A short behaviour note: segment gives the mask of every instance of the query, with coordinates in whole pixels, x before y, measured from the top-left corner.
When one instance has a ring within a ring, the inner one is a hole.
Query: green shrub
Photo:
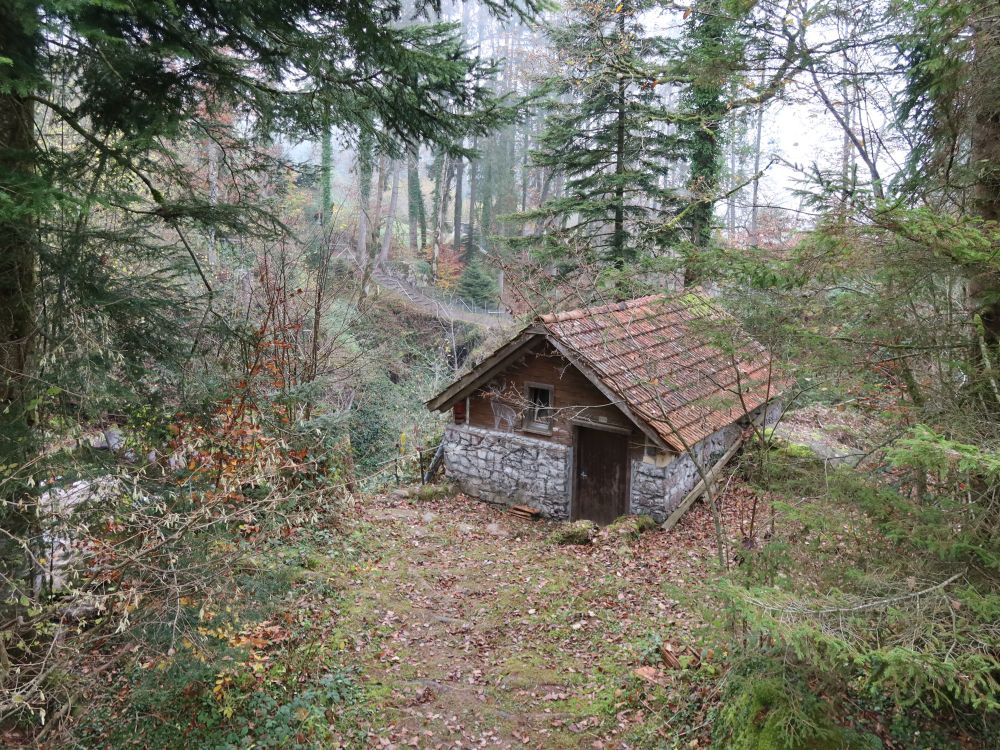
[[[879,750],[884,746],[876,737],[839,726],[833,721],[834,707],[818,695],[820,690],[792,672],[785,673],[780,663],[762,659],[749,660],[731,672],[728,687],[714,732],[715,745],[732,750]]]
[[[303,750],[328,747],[338,732],[352,730],[346,709],[358,701],[361,693],[352,675],[337,670],[310,676],[305,680],[278,681],[267,675],[262,679],[248,668],[240,669],[222,659],[206,661],[181,655],[164,671],[138,672],[126,679],[131,709],[143,719],[134,722],[116,719],[104,710],[95,711],[82,718],[78,736],[84,744],[116,747],[175,748],[179,737],[185,737],[185,746],[214,750],[234,750],[245,747]]]

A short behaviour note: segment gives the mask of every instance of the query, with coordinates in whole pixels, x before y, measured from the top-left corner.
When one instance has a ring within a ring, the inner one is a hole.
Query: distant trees
[[[669,225],[678,208],[678,199],[667,180],[679,156],[676,132],[666,126],[671,117],[662,97],[665,41],[646,32],[640,19],[651,4],[638,0],[569,3],[560,22],[549,27],[555,71],[542,83],[546,115],[531,162],[547,174],[557,173],[566,177],[562,195],[549,197],[536,208],[523,213],[521,219],[544,223],[547,229],[536,241],[543,253],[558,253],[574,241],[590,248],[595,256],[619,266],[665,247],[674,235]]]

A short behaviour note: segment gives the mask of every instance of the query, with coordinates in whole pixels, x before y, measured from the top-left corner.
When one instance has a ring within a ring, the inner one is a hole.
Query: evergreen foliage
[[[82,720],[84,744],[171,744],[181,733],[204,745],[327,746],[342,744],[353,713],[383,707],[344,662],[358,652],[347,645],[395,633],[342,633],[335,580],[322,570],[308,590],[292,585],[325,561],[290,549],[306,536],[324,555],[373,521],[362,513],[356,530],[330,514],[365,490],[409,479],[443,427],[421,404],[454,375],[475,335],[387,294],[366,296],[345,238],[356,219],[362,244],[376,236],[392,160],[406,158],[411,243],[432,253],[436,283],[481,306],[497,301],[496,247],[530,248],[546,266],[573,273],[543,280],[526,307],[570,307],[590,294],[655,293],[675,278],[637,271],[685,269],[686,283],[703,283],[798,380],[784,397],[825,416],[849,413],[860,426],[841,428],[858,466],[826,458],[775,428],[757,431],[718,489],[723,510],[741,513],[733,540],[719,533],[717,569],[678,550],[693,608],[704,608],[700,632],[673,621],[649,637],[660,646],[682,633],[689,658],[669,676],[658,661],[633,681],[634,642],[611,654],[595,703],[596,731],[633,722],[651,747],[712,741],[717,748],[857,748],[894,747],[995,747],[1000,724],[1000,158],[1000,17],[996,1],[908,0],[763,3],[752,0],[569,0],[544,31],[516,24],[544,6],[535,0],[491,0],[447,6],[436,0],[161,3],[96,0],[9,0],[0,10],[0,730],[14,723],[40,732],[74,717],[75,683],[102,658],[133,661],[106,684],[136,715],[157,714],[139,729],[100,708]],[[722,161],[726,138],[746,140],[740,119],[788,91],[823,110],[843,157],[799,169],[796,218],[738,243],[715,233],[718,201],[742,189]],[[286,601],[246,626],[210,609],[233,590]],[[314,185],[280,154],[285,143],[321,141],[320,181]],[[551,644],[596,632],[605,612],[571,619],[553,612]],[[65,538],[79,542],[79,577],[59,591],[53,554]],[[113,488],[63,517],[51,504],[78,481]],[[621,536],[584,523],[555,531],[552,540],[588,543]],[[561,562],[528,593],[566,592]],[[634,605],[603,582],[587,601]],[[364,213],[333,221],[331,206],[350,197]],[[359,572],[358,548],[344,542],[345,571]],[[335,660],[316,661],[310,648],[337,642]],[[336,162],[333,134],[354,154],[349,167]],[[430,239],[421,177],[432,180]],[[337,196],[340,168],[353,170],[349,192]],[[323,602],[311,641],[289,634],[308,627]],[[371,566],[386,552],[371,534]],[[459,243],[465,207],[473,229]]]
[[[641,15],[651,6],[641,0],[603,2],[569,2],[564,20],[549,29],[550,40],[557,52],[556,71],[542,86],[548,113],[532,159],[533,165],[566,176],[565,193],[518,217],[524,221],[544,222],[549,229],[534,242],[545,256],[584,246],[599,260],[619,265],[661,252],[675,236],[670,226],[679,206],[676,194],[666,183],[679,154],[677,134],[668,126],[672,118],[662,100],[662,78],[666,41],[646,32]]]
[[[495,303],[498,291],[496,282],[490,271],[484,268],[479,252],[473,252],[467,261],[458,282],[456,290],[460,297],[483,306]]]
[[[495,72],[490,62],[473,55],[453,24],[441,23],[439,1],[401,4],[393,0],[191,3],[16,0],[0,4],[0,525],[0,619],[3,623],[0,720],[49,710],[56,699],[45,683],[63,626],[35,628],[36,622],[60,622],[59,601],[49,601],[41,567],[47,538],[38,504],[41,481],[98,477],[109,468],[76,447],[82,426],[151,413],[204,406],[205,435],[246,417],[264,445],[275,446],[265,431],[285,419],[283,446],[313,432],[297,430],[312,420],[319,360],[337,354],[348,357],[334,345],[319,346],[331,284],[324,259],[309,277],[290,260],[286,209],[299,198],[275,139],[324,138],[332,129],[387,153],[418,141],[449,149],[470,133],[486,133],[499,102],[485,82]],[[111,504],[143,530],[117,541],[124,560],[168,566],[192,561],[179,514],[205,512],[153,482],[141,492],[143,512]],[[496,0],[483,6],[497,18],[526,18],[538,8],[533,0]],[[219,404],[234,395],[208,391],[234,372],[246,374],[230,412]],[[281,459],[326,465],[322,439]],[[207,142],[222,156],[207,186],[200,168]],[[128,456],[145,456],[151,446],[138,436]],[[232,495],[252,506],[249,479]],[[207,265],[217,244],[226,264],[216,270]],[[260,465],[234,449],[234,465]],[[306,286],[315,311],[300,314]],[[220,489],[195,478],[193,482],[210,495]],[[170,540],[145,551],[144,541],[157,537]],[[317,472],[303,471],[298,481],[313,482]],[[140,587],[149,581],[137,574],[128,584]],[[275,377],[264,386],[265,360]],[[16,655],[7,650],[16,629]],[[187,401],[197,393],[209,406]]]

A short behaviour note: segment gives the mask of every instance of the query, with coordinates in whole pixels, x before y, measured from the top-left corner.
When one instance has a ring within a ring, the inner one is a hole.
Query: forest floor
[[[366,503],[359,511],[371,544],[367,564],[357,567],[346,585],[339,632],[356,634],[349,659],[360,667],[370,712],[366,728],[371,746],[435,748],[503,747],[508,748],[610,748],[671,745],[681,737],[665,725],[652,726],[634,692],[672,680],[671,673],[652,665],[661,642],[679,649],[695,643],[699,619],[683,601],[685,592],[707,575],[715,558],[715,542],[709,510],[698,504],[672,532],[652,531],[635,538],[608,529],[589,546],[557,546],[546,540],[556,525],[519,518],[502,509],[460,496],[427,501],[396,496]],[[737,507],[725,514],[732,532],[741,521]]]
[[[247,548],[255,550],[204,600],[183,605],[195,631],[172,653],[141,651],[126,641],[83,665],[93,676],[75,732],[78,747],[155,748],[194,747],[442,749],[477,748],[695,748],[709,745],[725,654],[711,654],[706,644],[718,643],[718,623],[704,584],[717,574],[715,534],[709,509],[697,503],[671,532],[624,533],[625,525],[607,526],[589,545],[559,546],[548,538],[561,524],[518,517],[506,510],[434,487],[419,492],[371,496],[261,532]],[[722,498],[723,515],[731,552],[748,522],[751,494],[733,481]],[[115,669],[105,671],[100,659],[115,655]]]

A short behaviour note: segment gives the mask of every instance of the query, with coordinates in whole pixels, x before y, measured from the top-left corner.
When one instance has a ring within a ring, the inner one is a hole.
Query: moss
[[[810,448],[804,445],[793,443],[784,443],[776,448],[786,456],[790,458],[807,459],[813,459],[817,458],[817,454]]]
[[[631,540],[636,540],[644,533],[655,529],[659,526],[649,515],[624,515],[615,520],[607,529],[608,533],[614,536],[622,537]]]
[[[563,525],[549,535],[548,540],[551,544],[568,545],[578,545],[591,544],[597,533],[598,527],[594,522],[586,520],[583,520]]]
[[[784,438],[776,435],[773,427],[768,427],[764,429],[764,437],[770,445],[772,451],[785,457],[799,459],[813,459],[817,458],[817,454],[813,449],[806,445],[791,442]]]
[[[453,486],[449,484],[425,484],[418,489],[414,496],[417,501],[430,501],[435,500],[452,495],[455,492]]]

